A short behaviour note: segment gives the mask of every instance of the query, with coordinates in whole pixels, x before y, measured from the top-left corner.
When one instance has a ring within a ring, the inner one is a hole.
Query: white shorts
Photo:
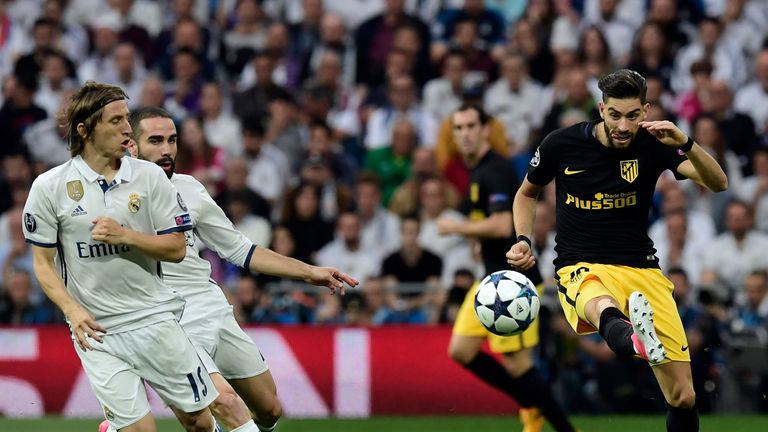
[[[186,412],[195,412],[206,408],[218,395],[207,371],[193,346],[177,321],[165,320],[131,331],[103,336],[103,344],[89,338],[88,341],[94,350],[84,352],[75,342],[75,350],[78,354],[91,386],[104,411],[105,416],[115,429],[124,428],[138,421],[151,411],[143,382],[148,383],[168,405]]]
[[[209,292],[201,294],[185,297],[186,305],[180,323],[197,350],[200,357],[210,374],[217,372],[227,379],[240,379],[253,377],[266,372],[269,368],[263,356],[250,337],[241,329],[234,316],[232,309],[218,286],[212,284]]]

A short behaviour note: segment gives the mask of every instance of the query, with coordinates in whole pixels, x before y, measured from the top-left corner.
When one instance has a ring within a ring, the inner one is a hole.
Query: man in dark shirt
[[[645,79],[635,71],[622,69],[602,77],[598,83],[603,95],[599,108],[601,120],[585,122],[555,131],[544,139],[531,160],[528,174],[514,199],[514,228],[520,236],[507,254],[508,262],[516,268],[527,269],[535,265],[530,241],[537,197],[544,187],[554,179],[557,193],[556,252],[555,264],[561,304],[567,320],[578,334],[599,332],[614,352],[621,355],[639,355],[649,362],[668,404],[667,431],[699,431],[699,424],[692,381],[687,339],[672,295],[673,285],[660,271],[652,242],[647,234],[647,219],[655,186],[661,173],[669,168],[678,179],[688,178],[715,192],[727,189],[726,174],[709,154],[669,121],[644,121],[648,108]]]
[[[468,293],[457,315],[448,352],[452,358],[484,381],[511,396],[524,408],[537,408],[521,412],[521,418],[527,430],[538,430],[543,422],[541,414],[548,419],[556,431],[574,431],[561,407],[555,400],[549,387],[540,376],[533,364],[533,347],[539,343],[538,321],[522,334],[509,337],[498,336],[491,333],[481,324],[474,311],[474,298],[478,282]],[[452,114],[452,124],[454,139],[467,166],[471,168],[468,207],[469,221],[457,222],[451,219],[438,219],[438,229],[441,234],[458,234],[479,239],[486,274],[509,269],[503,255],[510,243],[510,238],[513,234],[511,204],[518,184],[511,162],[491,150],[488,140],[488,117],[480,107],[469,105],[464,105]],[[480,349],[487,338],[492,351],[501,354],[503,365]],[[537,268],[531,268],[526,274],[536,285],[542,282]]]

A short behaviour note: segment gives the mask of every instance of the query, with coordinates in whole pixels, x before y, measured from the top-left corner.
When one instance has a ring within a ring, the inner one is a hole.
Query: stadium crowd
[[[450,323],[473,281],[484,274],[473,243],[457,235],[440,235],[439,218],[466,218],[460,198],[468,191],[468,172],[452,140],[449,114],[464,102],[480,103],[493,117],[489,140],[522,180],[532,152],[543,137],[560,127],[598,117],[597,77],[619,67],[629,67],[648,77],[649,120],[671,119],[716,157],[729,177],[729,191],[712,195],[691,182],[660,181],[648,227],[662,268],[676,284],[675,295],[688,333],[700,410],[733,409],[768,410],[763,394],[768,386],[768,142],[768,3],[759,0],[0,0],[0,160],[0,324],[23,325],[63,322],[59,312],[45,297],[33,277],[31,252],[22,235],[22,209],[34,176],[70,158],[57,116],[79,85],[89,80],[120,85],[130,97],[129,107],[160,106],[172,112],[178,125],[180,146],[176,169],[199,179],[247,238],[283,254],[325,266],[335,266],[361,280],[361,287],[340,297],[288,281],[246,273],[203,251],[242,323],[383,325]],[[641,362],[617,360],[601,338],[576,337],[563,319],[551,285],[544,292],[542,359],[571,411],[657,410],[647,395],[659,391]],[[533,243],[545,281],[553,281],[554,199],[551,189],[538,205]],[[727,391],[740,396],[749,404],[724,403]]]

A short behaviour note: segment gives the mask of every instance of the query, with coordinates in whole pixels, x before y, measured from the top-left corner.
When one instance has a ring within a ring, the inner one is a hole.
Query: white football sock
[[[259,432],[259,428],[257,426],[253,421],[250,421],[236,428],[231,430],[230,432]]]
[[[256,424],[260,432],[270,432],[274,431],[277,425],[277,420],[273,425],[269,426],[265,426],[257,424]]]

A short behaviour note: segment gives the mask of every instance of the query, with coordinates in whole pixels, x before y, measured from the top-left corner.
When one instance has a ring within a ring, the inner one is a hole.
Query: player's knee
[[[282,416],[282,406],[279,400],[276,396],[272,397],[255,412],[254,412],[257,423],[265,425],[274,425]]]
[[[696,397],[695,392],[691,386],[687,385],[681,385],[674,388],[670,398],[669,405],[678,408],[690,408],[694,406],[696,401]]]

